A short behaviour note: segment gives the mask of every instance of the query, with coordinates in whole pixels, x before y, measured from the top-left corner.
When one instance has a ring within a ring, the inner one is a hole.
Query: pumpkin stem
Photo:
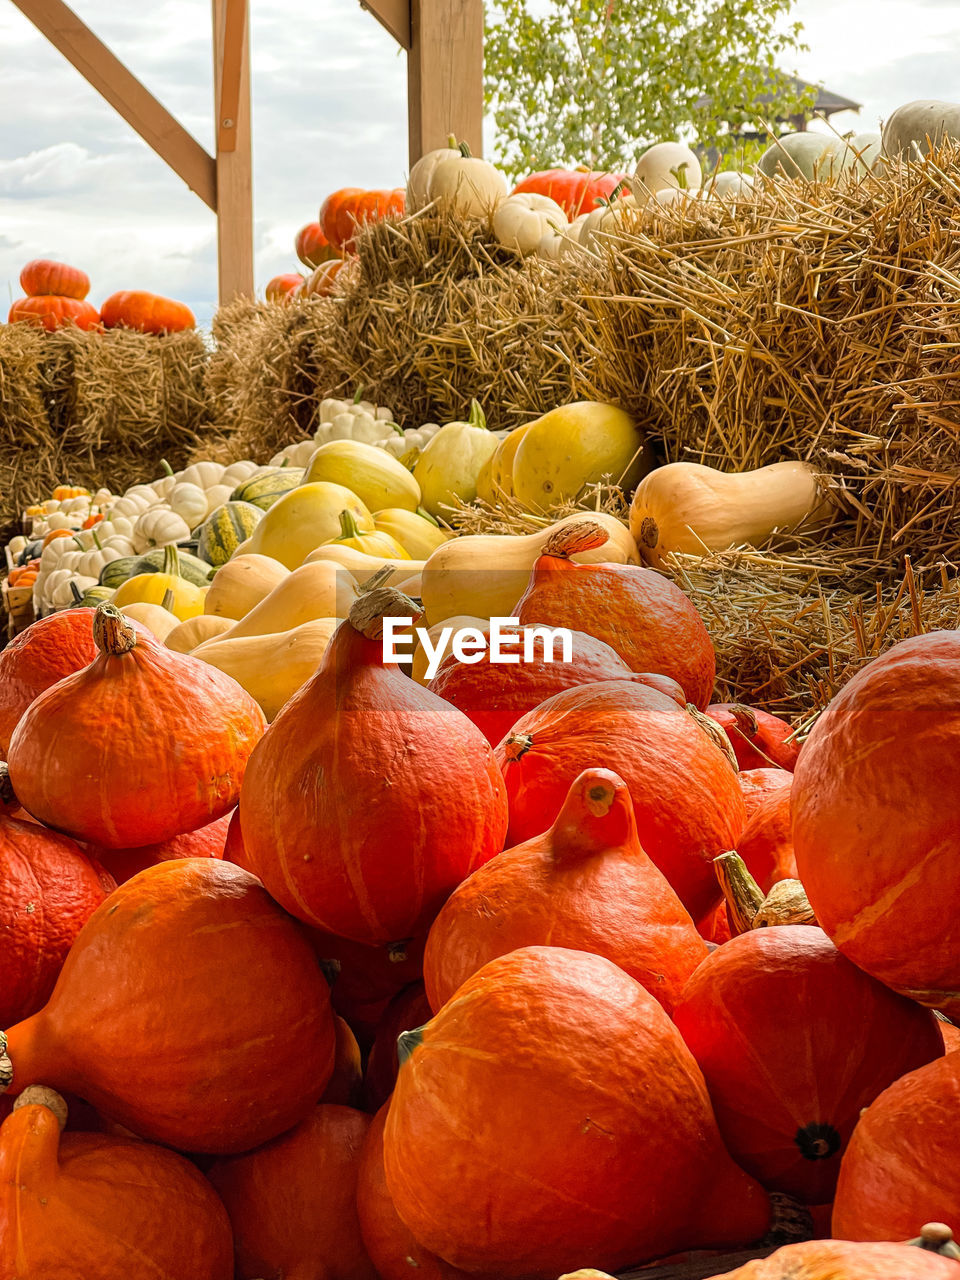
[[[774,884],[755,915],[751,927],[755,929],[764,927],[780,925],[817,925],[818,921],[801,882],[795,879],[785,879]]]
[[[504,746],[508,762],[517,762],[532,746],[534,741],[532,735],[511,733],[505,741]]]
[[[920,1236],[909,1241],[910,1245],[956,1260],[960,1261],[960,1248],[955,1242],[951,1228],[945,1224],[938,1222],[932,1222],[924,1225],[921,1229]]]
[[[119,657],[131,651],[139,643],[135,629],[116,606],[107,603],[97,606],[93,622],[93,638],[102,654],[109,656]]]
[[[660,534],[659,527],[656,521],[653,517],[648,516],[643,518],[640,528],[640,533],[638,541],[645,547],[652,550],[656,547],[660,539]]]
[[[4,1092],[11,1086],[13,1079],[13,1065],[7,1053],[7,1038],[4,1032],[0,1032],[0,1093]]]
[[[590,768],[581,773],[572,784],[550,834],[551,853],[558,864],[569,863],[613,849],[638,852],[638,842],[632,803],[626,783],[612,770]]]
[[[175,475],[174,470],[166,459],[161,459],[160,463],[162,470],[167,477],[171,477]]]
[[[69,585],[75,603],[79,606],[82,602],[82,594],[79,589],[75,580],[71,578]]]
[[[168,588],[165,592],[161,602],[161,607],[171,613],[174,611],[175,599],[174,593],[172,589]]]
[[[386,587],[376,587],[360,595],[351,606],[348,616],[349,624],[368,639],[376,641],[383,633],[383,622],[386,617],[397,617],[415,621],[422,616],[422,610],[408,597],[394,588]]]
[[[476,428],[486,430],[488,429],[485,414],[478,400],[474,398],[471,402],[468,420],[469,425]]]
[[[404,939],[389,945],[387,949],[389,963],[404,963],[408,956],[408,944],[413,939]]]
[[[0,810],[12,811],[20,807],[13,788],[6,762],[0,762]]]
[[[163,573],[176,577],[180,577],[179,558],[178,548],[173,544],[169,544],[164,549]]]
[[[412,1054],[423,1042],[423,1027],[403,1032],[398,1036],[397,1047],[398,1062],[401,1067]]]
[[[357,388],[352,401],[353,405],[359,405],[361,401],[364,388],[362,384],[357,386]]]
[[[685,708],[687,712],[710,739],[725,755],[735,772],[739,773],[739,767],[734,750],[727,734],[721,725],[708,716],[691,703],[687,703]]]
[[[440,528],[439,521],[429,512],[425,508],[418,506],[416,510],[416,514],[436,527]]]
[[[363,532],[360,530],[355,517],[351,511],[344,509],[339,515],[341,533],[335,541],[342,541],[362,536]]]
[[[759,725],[755,714],[752,709],[742,704],[732,704],[730,710],[734,717],[736,728],[749,739],[755,737],[759,731]]]
[[[61,1131],[65,1129],[68,1116],[67,1104],[61,1095],[51,1088],[41,1085],[31,1085],[26,1087],[13,1103],[14,1112],[23,1106],[36,1105],[44,1106],[53,1113],[57,1120]]]
[[[600,547],[608,541],[608,533],[599,522],[587,519],[566,524],[549,535],[541,551],[542,556],[567,559],[575,554]]]
[[[92,537],[96,550],[101,551],[103,550],[103,548],[95,528],[91,528]]]
[[[727,851],[712,860],[725,899],[728,919],[732,934],[736,936],[752,930],[754,919],[764,902],[764,895],[743,861],[735,851]]]

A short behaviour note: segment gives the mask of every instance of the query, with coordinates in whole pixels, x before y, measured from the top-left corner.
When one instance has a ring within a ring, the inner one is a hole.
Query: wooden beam
[[[411,10],[412,0],[360,0],[361,8],[369,11],[392,36],[402,48],[409,51],[412,43],[411,31],[412,27]]]
[[[212,210],[217,208],[216,167],[213,158],[78,17],[62,0],[12,0],[15,5],[148,144]]]
[[[239,110],[247,18],[247,0],[227,0],[223,28],[222,49],[220,53],[220,84],[215,96],[220,108],[217,122],[218,138],[217,145],[220,152],[235,151],[237,141],[237,129],[236,124]]]
[[[408,98],[409,162],[411,167],[427,151],[447,146],[448,135],[454,134],[459,142],[467,142],[474,156],[482,155],[484,0],[411,0],[411,42],[408,60]]]
[[[224,119],[234,121],[227,131],[229,148],[218,147],[216,161],[219,301],[222,305],[240,296],[253,297],[254,290],[253,211],[248,0],[212,0],[213,21],[214,85],[218,144]],[[230,81],[226,64],[231,42],[236,39],[238,24],[240,29],[239,60],[234,82]],[[235,90],[235,98],[225,105],[221,95]],[[233,112],[231,116],[225,115],[227,104]],[[232,19],[234,25],[232,33],[228,27]]]

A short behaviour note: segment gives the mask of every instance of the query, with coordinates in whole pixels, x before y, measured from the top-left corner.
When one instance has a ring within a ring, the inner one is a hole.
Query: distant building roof
[[[812,108],[817,114],[827,117],[834,113],[847,110],[860,111],[863,105],[826,89],[821,85],[815,85],[793,76],[787,76],[786,81],[799,96],[805,94],[810,90],[816,90],[816,97]],[[779,99],[779,94],[772,91],[758,95],[755,101],[757,106],[768,105]],[[711,96],[707,95],[698,100],[696,107],[701,110],[709,110],[712,100]]]

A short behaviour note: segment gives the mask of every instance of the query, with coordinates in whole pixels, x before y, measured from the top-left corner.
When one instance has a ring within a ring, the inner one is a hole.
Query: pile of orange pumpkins
[[[383,656],[388,619],[417,617],[417,603],[382,585],[358,595],[314,675],[271,723],[231,677],[165,646],[110,605],[61,611],[32,625],[0,655],[0,937],[3,941],[0,1068],[0,1277],[163,1275],[170,1280],[552,1279],[715,1250],[719,1276],[725,1251],[761,1247],[789,1201],[811,1215],[816,1236],[730,1274],[758,1279],[960,1280],[960,1116],[960,918],[960,797],[952,776],[960,732],[960,633],[941,631],[901,643],[871,662],[839,693],[800,747],[784,719],[739,705],[712,704],[716,659],[706,625],[686,595],[652,568],[575,561],[576,523],[546,542],[513,613],[532,644],[524,662],[445,658],[428,688]],[[713,859],[738,849],[759,897],[801,879],[817,923],[756,926],[724,902]],[[551,662],[541,628],[571,630],[569,660]]]
[[[37,259],[26,264],[20,275],[20,284],[26,296],[13,300],[8,316],[8,323],[24,323],[52,332],[70,324],[82,330],[125,328],[149,334],[162,335],[195,328],[195,319],[187,304],[145,291],[126,290],[116,292],[106,299],[98,311],[87,299],[91,284],[88,275],[78,268],[47,259]]]

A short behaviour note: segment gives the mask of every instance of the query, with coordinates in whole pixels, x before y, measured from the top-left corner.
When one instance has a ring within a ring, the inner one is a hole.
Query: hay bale
[[[44,366],[45,334],[26,324],[0,325],[0,540],[5,543],[19,530],[21,511],[39,496],[49,491],[58,480],[59,444],[50,424],[46,400],[48,392]]]

